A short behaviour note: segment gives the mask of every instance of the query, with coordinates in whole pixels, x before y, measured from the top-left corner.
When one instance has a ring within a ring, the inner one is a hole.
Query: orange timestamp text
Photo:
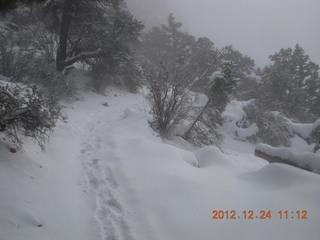
[[[286,210],[273,211],[269,210],[262,210],[258,211],[250,210],[239,211],[233,210],[214,210],[213,212],[212,210],[212,215],[211,219],[216,220],[229,219],[233,220],[240,219],[249,219],[247,220],[261,219],[308,219],[308,211],[306,210],[296,210],[292,211]]]

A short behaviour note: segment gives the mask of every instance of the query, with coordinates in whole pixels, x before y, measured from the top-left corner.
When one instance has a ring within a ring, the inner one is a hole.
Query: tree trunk
[[[73,6],[74,0],[65,0],[63,10],[62,20],[60,28],[59,39],[59,43],[56,60],[56,66],[58,71],[62,71],[66,67],[65,62],[64,62],[67,56],[67,43],[69,28],[72,18],[73,10]]]
[[[312,172],[314,171],[314,169],[306,164],[300,164],[296,162],[291,160],[292,159],[286,159],[279,156],[273,156],[255,149],[254,155],[257,157],[261,158],[269,162],[270,163],[280,163],[285,164],[299,168],[305,170]]]
[[[317,141],[317,142],[314,147],[313,149],[313,153],[314,153],[318,152],[316,151],[320,149],[320,137]]]
[[[196,124],[200,119],[205,111],[208,107],[212,99],[212,95],[208,100],[208,101],[197,117],[193,122],[188,130],[185,134],[185,139],[188,139],[190,134],[192,130]]]

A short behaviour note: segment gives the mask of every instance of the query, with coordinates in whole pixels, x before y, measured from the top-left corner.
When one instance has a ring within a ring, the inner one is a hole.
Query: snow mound
[[[227,121],[232,121],[232,122],[241,120],[245,115],[246,114],[243,109],[243,107],[247,106],[250,102],[251,101],[246,101],[242,102],[240,101],[232,100],[227,106],[225,111],[223,114]]]
[[[248,173],[244,173],[240,175],[240,179],[246,180],[252,182],[256,184],[267,186],[273,190],[278,189],[296,188],[301,185],[308,184],[313,184],[319,181],[319,177],[316,175],[294,167],[287,165],[279,163],[272,163],[256,171]]]
[[[256,148],[257,151],[261,152],[274,157],[281,158],[286,163],[300,167],[304,169],[309,170],[316,173],[320,173],[320,156],[316,154],[310,153],[304,153],[296,154],[287,149],[282,147],[280,148],[275,148],[265,144],[259,144]]]
[[[30,212],[25,212],[22,216],[21,218],[24,222],[29,224],[30,225],[36,227],[42,227],[43,225],[43,224],[39,217],[36,213],[29,211]]]
[[[237,126],[237,123],[242,121],[245,118],[246,114],[243,108],[251,103],[253,101],[240,101],[232,100],[227,106],[225,111],[223,114],[225,121],[223,128],[226,133],[236,139],[243,140],[241,141],[246,141],[248,137],[255,135],[258,131],[259,130],[256,124],[255,123],[251,125],[247,128],[242,128]]]
[[[126,119],[135,118],[139,115],[138,114],[135,110],[130,108],[126,108],[124,111],[123,115],[123,119]]]
[[[220,149],[214,146],[207,146],[195,151],[194,154],[198,162],[200,167],[203,168],[208,167],[214,165],[226,165],[227,163]]]
[[[4,76],[0,74],[0,86],[5,86],[9,81],[10,83],[10,78]]]
[[[320,125],[320,118],[313,123],[309,124],[298,123],[294,123],[290,121],[288,121],[288,127],[291,128],[292,132],[293,132],[299,136],[304,139],[308,139],[313,131],[315,131]]]
[[[200,166],[198,161],[195,156],[192,152],[177,148],[174,147],[174,152],[182,159],[186,162],[195,167],[199,167]]]

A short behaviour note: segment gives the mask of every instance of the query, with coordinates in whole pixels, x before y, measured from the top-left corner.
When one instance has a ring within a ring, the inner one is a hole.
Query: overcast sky
[[[183,22],[184,26],[184,30],[197,37],[205,36],[208,37],[220,48],[226,45],[232,45],[243,53],[253,58],[258,66],[263,66],[269,63],[268,55],[276,53],[282,48],[294,47],[296,43],[300,44],[313,61],[320,65],[320,0],[127,0],[129,8],[139,20],[143,21],[148,26],[157,25],[165,23],[167,15],[172,12],[179,21]]]

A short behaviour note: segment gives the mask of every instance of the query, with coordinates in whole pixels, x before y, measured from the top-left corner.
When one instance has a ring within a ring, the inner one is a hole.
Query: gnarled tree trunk
[[[58,71],[63,71],[63,70],[66,66],[65,62],[67,55],[67,46],[68,34],[73,12],[73,6],[74,0],[65,0],[63,10],[62,20],[60,28],[59,39],[59,43],[56,60],[56,66]]]

